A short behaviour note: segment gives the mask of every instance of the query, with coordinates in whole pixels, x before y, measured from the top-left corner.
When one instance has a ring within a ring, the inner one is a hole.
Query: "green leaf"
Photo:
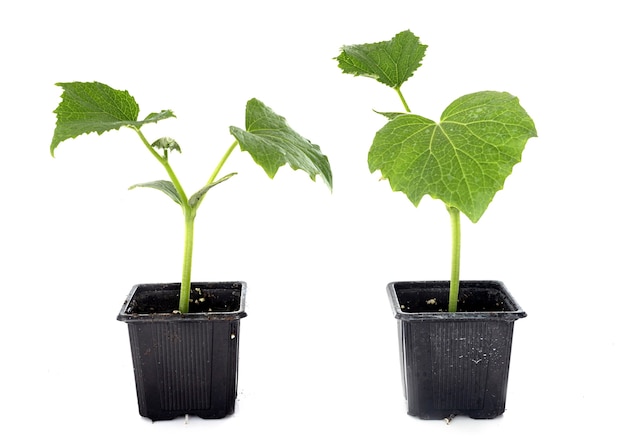
[[[198,206],[208,191],[215,186],[227,180],[238,173],[231,173],[226,175],[218,180],[206,185],[190,197],[189,201],[189,205],[193,208]]]
[[[129,187],[129,191],[135,188],[151,188],[156,189],[161,191],[170,197],[173,201],[182,206],[182,200],[180,196],[173,183],[169,181],[163,180],[154,181],[138,184]]]
[[[313,181],[318,174],[332,191],[332,175],[329,162],[326,156],[322,154],[320,148],[304,138],[288,126],[285,119],[274,112],[257,99],[251,99],[246,105],[246,131],[236,127],[230,127],[230,132],[238,141],[242,150],[250,153],[256,163],[262,167],[271,179],[280,167],[287,163],[295,170],[300,169],[308,173]]]
[[[116,90],[104,84],[97,82],[74,82],[70,83],[56,83],[63,88],[62,101],[54,112],[57,116],[57,121],[50,149],[52,155],[59,144],[63,141],[84,134],[95,132],[99,134],[126,126],[132,126],[139,127],[146,123],[150,123],[175,116],[171,111],[150,114],[146,120],[138,121],[139,106],[131,95],[126,91]]]
[[[528,139],[537,135],[533,121],[520,105],[517,98],[505,92],[486,91],[467,95],[455,100],[443,113],[439,124],[420,116],[412,114],[399,115],[387,123],[376,135],[370,150],[368,160],[370,171],[380,170],[384,179],[388,179],[393,190],[403,192],[417,207],[422,197],[426,194],[460,210],[474,223],[480,219],[498,190],[502,188],[514,165],[520,161],[523,149]]]
[[[344,46],[340,55],[336,58],[339,67],[344,73],[373,78],[382,83],[393,88],[399,88],[421,65],[427,46],[420,43],[419,37],[415,36],[411,31],[407,30],[399,33],[389,41],[374,43]]]

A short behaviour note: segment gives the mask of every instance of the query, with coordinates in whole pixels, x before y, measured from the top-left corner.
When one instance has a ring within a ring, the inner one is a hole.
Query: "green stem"
[[[185,211],[185,230],[184,245],[183,264],[179,303],[179,311],[183,314],[188,313],[189,309],[189,301],[191,289],[191,276],[194,236],[194,232],[195,210],[191,211]]]
[[[191,269],[193,248],[194,228],[196,209],[190,206],[185,192],[178,178],[172,168],[166,156],[162,156],[152,147],[139,128],[133,127],[145,146],[149,151],[165,169],[180,197],[180,201],[185,220],[185,232],[182,277],[179,298],[179,311],[182,313],[188,313],[189,309],[189,301],[191,286]]]
[[[451,218],[452,236],[452,255],[451,270],[448,311],[451,312],[456,312],[457,310],[460,279],[460,250],[461,238],[460,213],[458,209],[448,205],[447,208]],[[411,112],[399,86],[394,88],[400,99],[406,112],[409,113]]]
[[[220,160],[213,172],[209,178],[206,184],[207,185],[213,184],[217,178],[217,177],[223,166],[235,148],[239,144],[236,139],[227,150],[223,156]],[[206,192],[195,205],[195,209],[197,209],[204,199]]]
[[[188,200],[180,182],[170,165],[167,159],[159,154],[151,145],[138,127],[132,127],[138,135],[142,141],[145,146],[150,152],[165,169],[172,182],[176,189],[179,194],[181,201],[186,204]]]
[[[192,207],[176,175],[170,165],[166,155],[162,156],[155,150],[145,137],[139,128],[132,127],[138,135],[145,146],[150,152],[165,169],[173,184],[179,194],[185,221],[185,227],[183,261],[183,265],[180,292],[179,301],[179,311],[183,314],[188,313],[189,309],[189,301],[191,289],[191,275],[194,239],[194,228],[196,212],[203,198]],[[214,182],[226,161],[238,144],[236,140],[227,150],[221,159],[207,182],[207,185]]]
[[[458,209],[451,206],[447,206],[448,211],[451,219],[452,235],[452,254],[451,275],[450,282],[449,303],[448,312],[456,312],[457,308],[459,288],[460,264],[460,250],[461,238],[460,213]]]
[[[400,87],[395,87],[394,90],[396,91],[400,98],[402,102],[404,108],[407,113],[409,113],[411,112],[407,102],[406,101],[400,89]]]
[[[189,307],[189,300],[191,289],[191,277],[192,261],[194,238],[194,225],[196,212],[204,197],[204,195],[196,204],[193,208],[188,206],[184,208],[185,220],[185,235],[184,248],[183,269],[179,305],[179,311],[182,313],[188,313]],[[237,145],[237,140],[231,144],[217,165],[214,171],[207,182],[207,185],[214,182],[226,161]]]
[[[207,185],[213,183],[217,177],[217,176],[225,163],[235,148],[238,144],[238,140],[235,140],[228,149],[223,156],[217,165],[215,169],[207,182]]]

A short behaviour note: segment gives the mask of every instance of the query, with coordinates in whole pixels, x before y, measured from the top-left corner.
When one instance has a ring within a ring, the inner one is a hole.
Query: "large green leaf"
[[[332,189],[332,175],[328,158],[323,154],[318,146],[313,144],[289,127],[284,117],[278,115],[260,101],[252,98],[246,105],[246,130],[235,127],[230,127],[230,132],[238,141],[242,150],[250,153],[256,163],[262,167],[271,179],[280,167],[287,163],[295,170],[299,169],[306,171],[314,181],[319,174],[330,189]]]
[[[394,88],[398,88],[413,75],[414,71],[421,66],[421,62],[425,54],[427,46],[420,43],[419,37],[415,36],[410,30],[398,33],[392,40],[375,43],[344,46],[341,53],[336,59],[344,73],[374,78],[380,82]]]
[[[505,92],[486,91],[467,95],[455,100],[443,113],[439,124],[420,116],[412,114],[403,114],[391,119],[376,135],[370,150],[368,159],[370,171],[380,170],[384,179],[388,179],[393,190],[404,192],[417,207],[424,194],[439,199],[463,212],[475,223],[480,219],[498,190],[502,188],[514,165],[520,161],[523,149],[528,139],[537,135],[533,121],[520,105],[517,98]]]
[[[146,123],[151,123],[175,116],[172,112],[168,110],[150,114],[146,120],[138,121],[139,107],[133,97],[126,91],[117,90],[98,82],[74,82],[70,83],[56,83],[63,88],[62,101],[54,112],[57,116],[57,123],[50,148],[51,154],[62,141],[84,134],[95,132],[99,134],[111,130],[126,126],[132,126],[139,127]]]

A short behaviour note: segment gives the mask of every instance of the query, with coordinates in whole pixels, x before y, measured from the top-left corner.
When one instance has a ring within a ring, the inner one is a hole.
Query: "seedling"
[[[125,127],[134,131],[150,154],[164,167],[169,179],[137,184],[129,188],[145,187],[160,190],[181,207],[184,220],[184,244],[183,265],[179,303],[179,312],[188,313],[191,283],[192,256],[194,241],[194,223],[197,211],[209,190],[232,177],[235,173],[219,176],[223,166],[237,146],[251,155],[254,161],[262,167],[270,178],[274,177],[278,169],[287,163],[295,170],[304,170],[314,181],[318,174],[332,191],[332,175],[329,161],[319,148],[290,128],[284,118],[278,115],[256,98],[247,102],[245,120],[246,130],[231,126],[229,131],[235,139],[219,161],[203,187],[189,197],[169,161],[169,153],[182,151],[176,140],[164,136],[150,143],[141,130],[145,124],[158,122],[175,116],[171,109],[149,114],[143,121],[138,119],[139,107],[134,98],[126,91],[117,90],[98,82],[57,83],[63,90],[61,102],[55,111],[57,120],[50,151],[53,156],[58,145],[65,140],[93,132],[100,135],[104,132]]]
[[[534,122],[520,105],[517,98],[506,92],[483,91],[462,96],[451,103],[443,112],[439,123],[412,113],[401,91],[401,87],[421,65],[427,47],[409,30],[398,33],[391,41],[345,46],[336,60],[343,73],[373,78],[394,90],[401,100],[405,112],[381,112],[389,121],[376,133],[368,155],[369,172],[380,171],[383,179],[387,179],[393,191],[402,191],[416,207],[425,194],[444,202],[451,217],[452,233],[452,260],[448,311],[456,313],[458,300],[461,238],[460,211],[474,223],[478,222],[497,192],[502,188],[514,165],[521,161],[521,155],[528,139],[537,136]]]

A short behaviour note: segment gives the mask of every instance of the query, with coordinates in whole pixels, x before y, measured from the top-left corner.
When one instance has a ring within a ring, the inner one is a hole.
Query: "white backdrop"
[[[626,35],[616,1],[322,1],[303,3],[273,0],[216,2],[112,1],[98,3],[59,0],[11,2],[0,5],[1,76],[0,93],[2,215],[0,219],[0,276],[3,303],[0,426],[2,440],[133,438],[203,440],[230,437],[234,440],[379,440],[392,437],[480,440],[526,440],[530,437],[591,436],[599,440],[616,440],[625,391],[621,355],[625,349],[620,322],[624,288],[621,280],[625,242],[620,206],[623,199],[625,71],[622,58]],[[423,66],[402,90],[414,111],[434,120],[459,95],[486,89],[504,90],[516,95],[535,122],[540,137],[528,141],[523,160],[477,225],[463,219],[462,279],[502,279],[529,316],[516,325],[506,414],[488,422],[458,417],[450,425],[408,417],[401,391],[395,324],[384,289],[391,280],[448,279],[450,221],[442,203],[425,198],[417,209],[367,170],[367,151],[374,134],[385,121],[371,110],[401,110],[394,92],[373,80],[342,75],[334,60],[343,45],[385,40],[409,28],[429,46]],[[286,167],[270,181],[245,152],[236,151],[223,170],[240,174],[211,191],[197,219],[193,280],[245,280],[248,284],[248,316],[242,323],[239,392],[236,415],[220,421],[178,420],[153,424],[138,416],[126,326],[114,319],[133,283],[178,281],[181,263],[182,217],[169,199],[154,190],[125,190],[134,183],[163,178],[163,172],[129,130],[62,143],[54,160],[48,154],[61,90],[55,82],[100,81],[130,92],[141,106],[141,115],[169,108],[179,117],[146,128],[147,137],[173,136],[184,150],[173,163],[187,189],[199,189],[230,142],[229,125],[244,126],[244,103],[253,96],[262,100],[328,155],[334,172],[335,192]]]

